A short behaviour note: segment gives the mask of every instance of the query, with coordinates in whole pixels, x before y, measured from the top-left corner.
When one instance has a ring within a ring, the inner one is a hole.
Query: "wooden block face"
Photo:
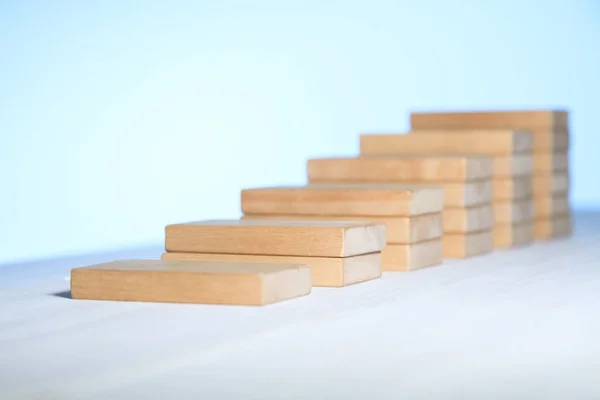
[[[383,216],[408,217],[439,212],[443,210],[444,193],[442,188],[436,187],[394,185],[375,187],[364,186],[346,187],[319,185],[310,185],[299,187],[252,189],[243,190],[241,200],[243,213],[251,214],[323,215],[340,216]]]
[[[170,225],[166,227],[166,251],[171,252],[186,252],[240,254],[336,257],[347,257],[380,251],[385,245],[385,224],[361,222],[288,220],[250,219],[248,220],[214,220]]]
[[[520,200],[511,202],[493,203],[495,225],[502,224],[514,224],[522,222],[530,221],[534,219],[534,203],[530,198],[525,200]]]
[[[553,174],[535,175],[533,178],[533,193],[535,197],[545,197],[556,194],[565,194],[569,191],[570,185],[570,181],[568,172],[558,172]]]
[[[443,238],[443,258],[465,258],[490,253],[493,249],[493,238],[491,230],[481,232],[462,234],[445,234]]]
[[[556,152],[540,152],[534,153],[533,158],[533,168],[535,173],[549,173],[567,171],[569,168],[569,153],[566,151],[558,151]]]
[[[309,294],[311,290],[311,278],[310,269],[306,265],[284,264],[263,264],[170,261],[154,260],[122,260],[88,267],[76,268],[71,271],[71,296],[76,299],[126,301],[245,305],[265,305]]]
[[[493,227],[494,221],[493,209],[491,205],[485,205],[476,207],[466,208],[445,209],[444,213],[444,222],[443,224],[444,234],[453,233],[461,233],[487,231]]]
[[[533,242],[534,238],[534,227],[533,220],[516,224],[496,224],[493,229],[494,243],[494,248],[509,248],[527,245]]]
[[[530,154],[517,154],[509,156],[497,156],[493,158],[493,179],[502,178],[509,178],[524,177],[532,175],[534,166],[534,156]]]
[[[513,201],[527,199],[531,198],[533,194],[533,181],[531,176],[526,176],[528,177],[494,179],[492,183],[493,187],[493,198],[495,202]]]
[[[360,155],[384,155],[433,154],[483,155],[487,156],[496,155],[511,155],[516,153],[531,152],[533,144],[531,133],[508,130],[455,130],[451,132],[444,130],[414,130],[407,134],[374,134],[360,135]]]
[[[382,271],[382,256],[380,252],[357,256],[341,258],[337,257],[305,257],[283,256],[255,255],[219,254],[201,253],[175,253],[167,252],[162,255],[163,260],[199,261],[222,262],[237,262],[265,264],[293,263],[307,265],[311,271],[311,285],[319,287],[341,287],[374,279],[381,277]]]
[[[443,233],[443,213],[436,213],[410,217],[353,217],[331,216],[309,216],[287,215],[260,215],[246,214],[241,219],[276,219],[291,220],[295,219],[316,220],[327,220],[342,221],[346,220],[357,221],[368,221],[382,223],[386,225],[386,240],[387,244],[408,244],[421,242],[441,237]]]
[[[384,157],[377,156],[373,157],[343,158],[310,159],[307,166],[309,183],[398,183],[406,184],[415,183],[461,182],[490,179],[492,171],[492,161],[489,157],[475,156],[471,157],[463,156],[404,156]]]
[[[441,239],[436,239],[430,241],[407,245],[393,244],[388,245],[382,250],[383,264],[384,271],[411,271],[441,264],[443,260],[442,252],[443,248]]]
[[[568,194],[558,194],[550,196],[542,197],[537,197],[534,199],[535,209],[535,215],[536,219],[540,219],[553,216],[558,215],[570,214],[570,203],[569,199]]]
[[[540,153],[566,151],[570,148],[570,143],[569,132],[565,129],[555,129],[539,128],[529,128],[529,130],[533,136],[533,149],[534,153]]]
[[[419,112],[411,113],[410,119],[411,127],[417,129],[460,128],[470,128],[525,129],[534,127],[547,128],[568,127],[568,112],[564,110],[512,110],[508,111],[436,112]]]
[[[556,216],[549,218],[538,219],[534,221],[534,235],[536,240],[547,240],[555,238],[567,237],[571,235],[573,231],[573,224],[570,213],[564,215]]]

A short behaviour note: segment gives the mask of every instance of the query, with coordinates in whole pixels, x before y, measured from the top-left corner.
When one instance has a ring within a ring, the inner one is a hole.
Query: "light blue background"
[[[359,132],[407,130],[409,110],[491,108],[568,107],[572,114],[572,201],[577,208],[600,205],[599,167],[600,133],[600,1],[350,1],[39,1],[0,1],[0,183],[0,262],[93,251],[163,241],[165,224],[204,218],[238,218],[241,187],[305,183],[305,163],[308,157],[357,154]]]

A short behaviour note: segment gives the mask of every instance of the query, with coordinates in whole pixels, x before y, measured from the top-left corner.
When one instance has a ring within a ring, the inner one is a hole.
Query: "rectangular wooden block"
[[[569,192],[570,184],[569,172],[557,172],[550,174],[538,174],[533,177],[533,193],[535,197],[545,197],[556,194],[565,194]]]
[[[411,271],[441,264],[443,260],[443,243],[441,238],[409,245],[393,244],[389,244],[382,250],[383,268],[384,271]]]
[[[222,254],[200,253],[177,253],[167,252],[162,255],[163,260],[201,261],[210,262],[239,262],[255,264],[286,264],[290,263],[307,265],[311,271],[311,286],[326,287],[341,287],[379,278],[382,273],[382,256],[381,252],[349,257],[306,257],[284,256],[258,255]]]
[[[533,181],[532,176],[525,176],[527,177],[512,178],[494,179],[492,182],[493,190],[492,188],[494,202],[498,202],[522,200],[531,198],[533,194]]]
[[[444,211],[444,222],[443,224],[444,234],[453,233],[462,233],[475,232],[489,230],[493,227],[494,221],[493,210],[492,205],[488,204],[480,206],[467,208],[449,208]]]
[[[442,237],[443,231],[443,212],[429,214],[410,217],[360,217],[354,216],[350,217],[340,216],[319,216],[285,215],[263,215],[245,214],[241,219],[273,219],[292,220],[296,219],[311,220],[357,221],[366,221],[382,223],[386,225],[386,240],[387,244],[411,244]]]
[[[534,238],[534,226],[533,221],[528,221],[514,224],[496,224],[493,229],[494,243],[494,248],[509,248],[527,245],[533,242]]]
[[[534,220],[534,203],[532,199],[525,199],[525,200],[502,202],[497,202],[493,204],[495,224],[512,224]]]
[[[538,152],[533,155],[533,168],[535,174],[542,173],[548,173],[557,172],[568,171],[569,167],[569,155],[568,151],[558,151],[554,152]]]
[[[443,188],[437,187],[395,185],[375,187],[364,186],[346,187],[319,185],[310,185],[306,186],[246,189],[242,191],[241,198],[242,212],[249,214],[323,215],[340,216],[385,216],[406,217],[441,212],[443,209],[444,195]]]
[[[329,257],[347,257],[380,251],[385,245],[385,225],[379,223],[332,221],[311,221],[299,220],[291,221],[260,219],[249,220],[212,220],[170,225],[166,227],[166,251],[171,252],[188,252],[211,253],[302,256]]]
[[[243,305],[264,305],[306,295],[311,292],[311,271],[306,265],[193,262],[150,260],[122,260],[80,268],[76,268],[71,271],[71,294],[74,299],[127,301]]]
[[[508,156],[495,156],[493,159],[493,179],[502,178],[507,178],[526,177],[532,175],[534,166],[534,156],[530,154],[516,154]]]
[[[554,238],[566,237],[571,235],[573,231],[573,223],[570,214],[565,214],[552,217],[534,220],[534,235],[537,240],[546,240]]]
[[[383,157],[377,156],[375,157],[340,158],[310,159],[307,166],[309,181],[315,183],[337,182],[404,183],[444,183],[483,180],[491,178],[492,170],[492,161],[490,157],[476,156],[404,156]]]
[[[568,194],[554,194],[554,195],[542,197],[538,197],[534,198],[535,212],[535,219],[541,219],[558,215],[570,214],[570,203]]]
[[[521,110],[493,111],[489,111],[451,112],[415,112],[411,113],[410,118],[411,127],[421,129],[456,128],[485,128],[508,129],[523,129],[535,127],[545,128],[568,127],[569,123],[567,110]]]
[[[483,231],[481,232],[469,233],[463,234],[459,233],[455,234],[445,234],[443,237],[443,258],[465,258],[490,253],[493,249],[493,237],[491,231]]]
[[[360,155],[412,155],[435,154],[482,155],[486,156],[499,155],[508,155],[531,152],[533,144],[531,133],[526,131],[500,130],[479,130],[473,129],[448,131],[441,129],[436,130],[413,130],[407,134],[364,134],[360,136]]]

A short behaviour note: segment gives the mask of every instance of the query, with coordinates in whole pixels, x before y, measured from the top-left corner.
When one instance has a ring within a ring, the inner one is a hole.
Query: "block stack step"
[[[386,184],[418,185],[429,187],[442,187],[444,191],[444,217],[443,254],[444,258],[461,258],[488,253],[493,249],[491,205],[492,197],[491,175],[493,171],[490,157],[468,156],[408,156],[396,157],[383,156],[377,157],[335,158],[314,159],[308,160],[308,176],[309,184],[328,184],[368,186]],[[481,220],[477,217],[481,215],[485,215]]]
[[[362,134],[360,140],[360,154],[364,157],[374,156],[439,155],[474,155],[491,157],[493,162],[492,183],[494,219],[494,247],[504,248],[527,244],[533,242],[533,225],[532,170],[533,166],[531,133],[508,130],[472,130],[414,130],[406,134]]]
[[[412,187],[399,185],[351,187],[325,184],[291,187],[256,188],[243,190],[241,198],[243,219],[321,220],[372,221],[386,224],[386,247],[382,250],[383,270],[390,271],[408,271],[440,264],[442,260],[443,188]]]
[[[410,117],[411,127],[416,130],[431,129],[512,129],[529,131],[533,137],[533,194],[535,209],[534,235],[536,239],[545,239],[572,235],[571,209],[569,199],[569,153],[570,141],[569,116],[566,110],[522,110],[517,111],[453,112],[430,113],[412,113]]]
[[[253,219],[251,220],[212,220],[168,225],[165,230],[166,236],[166,251],[162,256],[162,260],[203,261],[223,261],[230,262],[304,264],[310,266],[313,286],[339,287],[381,277],[382,269],[381,251],[385,245],[385,227],[383,223],[372,222],[318,221]]]

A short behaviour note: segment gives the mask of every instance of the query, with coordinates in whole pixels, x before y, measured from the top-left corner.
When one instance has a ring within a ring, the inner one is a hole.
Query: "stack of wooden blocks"
[[[165,252],[160,260],[124,260],[73,269],[71,275],[71,296],[76,299],[246,305],[263,305],[309,295],[314,287],[341,287],[381,278],[383,271],[410,271],[442,264],[443,258],[462,258],[490,253],[494,247],[503,249],[530,244],[534,238],[545,239],[571,235],[572,227],[569,199],[569,139],[568,116],[566,111],[548,111],[412,113],[410,132],[402,134],[361,134],[360,153],[357,157],[313,159],[307,163],[308,183],[302,186],[245,189],[241,193],[242,219],[216,220],[168,225],[165,230]]]

